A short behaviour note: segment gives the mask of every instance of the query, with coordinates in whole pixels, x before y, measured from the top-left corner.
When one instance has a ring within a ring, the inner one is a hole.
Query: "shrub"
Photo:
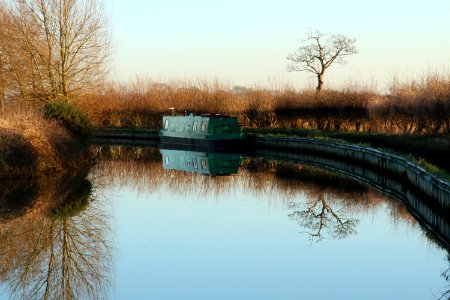
[[[51,102],[47,103],[44,107],[44,117],[58,121],[62,126],[75,136],[81,137],[85,137],[89,136],[89,123],[86,114],[76,107],[66,102],[56,101],[58,102]]]

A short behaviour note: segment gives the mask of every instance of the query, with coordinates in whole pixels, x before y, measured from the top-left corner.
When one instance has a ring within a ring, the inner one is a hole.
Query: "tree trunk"
[[[319,73],[318,75],[317,73],[318,84],[316,88],[317,92],[320,92],[322,90],[324,82],[323,83],[324,73]]]
[[[1,113],[3,109],[4,95],[5,85],[5,81],[3,71],[3,67],[2,54],[0,51],[0,113]]]
[[[5,85],[3,77],[2,79],[2,75],[0,72],[0,114],[3,110],[3,106],[5,97]]]

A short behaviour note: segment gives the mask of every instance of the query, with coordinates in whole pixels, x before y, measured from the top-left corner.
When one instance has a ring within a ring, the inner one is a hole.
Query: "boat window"
[[[169,120],[167,119],[165,120],[164,129],[167,130],[169,126]]]
[[[196,131],[197,131],[198,123],[198,121],[195,121],[193,124],[193,129],[191,130]]]
[[[202,169],[205,169],[203,170],[207,169],[207,164],[205,159],[202,159],[201,162]]]
[[[192,160],[194,168],[197,169],[198,167],[197,159],[195,158],[192,159]]]
[[[201,130],[203,133],[206,129],[206,121],[202,121],[201,126]]]
[[[168,156],[164,156],[164,162],[167,167],[169,164],[169,157]]]

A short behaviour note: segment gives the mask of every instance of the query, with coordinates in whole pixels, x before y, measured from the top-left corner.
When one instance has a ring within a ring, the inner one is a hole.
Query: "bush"
[[[57,101],[59,102],[51,102],[47,103],[44,107],[44,117],[58,121],[62,126],[75,136],[81,137],[85,137],[89,136],[89,124],[88,119],[85,113],[80,110],[76,107],[66,102]]]

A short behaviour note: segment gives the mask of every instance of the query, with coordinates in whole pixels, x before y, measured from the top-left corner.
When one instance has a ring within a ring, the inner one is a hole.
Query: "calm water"
[[[156,149],[104,147],[96,151],[102,161],[92,169],[69,184],[64,181],[46,186],[20,188],[20,192],[4,191],[0,236],[1,241],[0,260],[1,298],[53,298],[168,299],[438,299],[450,287],[443,274],[449,267],[448,253],[415,220],[398,200],[391,199],[369,187],[322,170],[305,166],[251,158],[222,157],[216,158],[198,156],[195,164],[192,159],[196,154],[159,153]],[[23,200],[25,209],[10,206],[11,199],[25,193],[24,189],[33,195],[32,200]],[[208,172],[234,173],[228,176],[202,175]],[[235,169],[236,160],[241,167]]]

